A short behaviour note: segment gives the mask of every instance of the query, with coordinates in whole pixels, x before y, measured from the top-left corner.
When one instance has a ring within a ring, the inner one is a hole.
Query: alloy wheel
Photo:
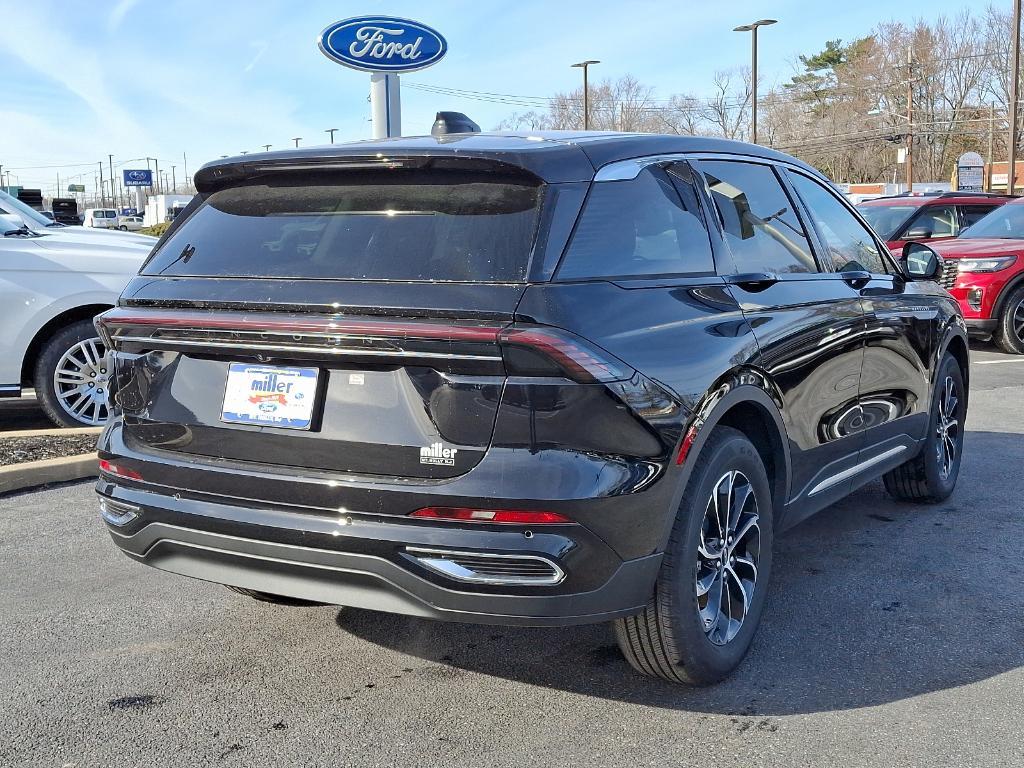
[[[1024,343],[1024,299],[1018,303],[1014,309],[1012,320],[1013,331],[1018,340]]]
[[[89,338],[76,343],[62,355],[55,368],[53,380],[56,397],[62,409],[73,419],[85,425],[96,426],[104,423],[108,416],[107,398],[109,380],[112,372],[104,345],[99,338]]]
[[[956,384],[951,376],[946,376],[937,402],[938,412],[936,431],[936,456],[939,466],[940,475],[944,479],[948,478],[953,469],[958,453],[958,446],[960,434],[959,413],[959,397]]]
[[[757,499],[749,479],[741,472],[733,470],[727,473],[716,483],[708,501],[702,523],[696,568],[697,607],[703,630],[711,643],[724,646],[738,635],[751,606],[756,585],[760,552],[760,531]]]

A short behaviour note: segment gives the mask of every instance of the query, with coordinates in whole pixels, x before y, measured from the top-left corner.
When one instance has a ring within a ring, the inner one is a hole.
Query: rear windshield
[[[478,172],[423,170],[395,170],[382,173],[349,171],[342,175],[276,175],[213,193],[160,248],[142,271],[146,275],[252,277],[467,282],[524,282],[537,227],[542,186],[531,179]]]

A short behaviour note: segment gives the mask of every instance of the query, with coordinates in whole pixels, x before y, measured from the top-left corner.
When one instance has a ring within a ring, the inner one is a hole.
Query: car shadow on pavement
[[[435,664],[590,696],[660,707],[747,716],[796,714],[872,706],[969,684],[1024,665],[1024,563],[1019,544],[1024,538],[1024,521],[1019,511],[1020,480],[1017,468],[1024,466],[1024,438],[1017,434],[968,432],[963,471],[956,493],[942,505],[922,506],[894,502],[877,481],[783,535],[776,543],[775,572],[765,616],[748,658],[730,680],[708,689],[690,689],[639,676],[622,659],[607,625],[546,629],[451,624],[354,609],[341,609],[336,620],[339,627],[359,638]]]

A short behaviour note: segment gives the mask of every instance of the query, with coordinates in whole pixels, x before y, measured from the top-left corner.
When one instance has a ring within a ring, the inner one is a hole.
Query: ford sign
[[[370,72],[398,73],[416,71],[437,63],[447,52],[447,42],[438,32],[418,22],[388,16],[362,16],[339,21],[324,29],[320,36],[319,47],[322,53],[335,62],[354,69]]]

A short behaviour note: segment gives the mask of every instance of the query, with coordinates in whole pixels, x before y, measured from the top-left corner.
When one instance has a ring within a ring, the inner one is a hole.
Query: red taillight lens
[[[99,459],[99,468],[100,472],[134,480],[143,480],[142,475],[136,471],[114,463],[104,459]]]
[[[516,358],[515,350],[524,350],[539,353],[553,364],[557,371],[574,380],[584,383],[612,382],[630,379],[636,371],[602,350],[598,349],[572,334],[555,328],[539,327],[510,327],[500,332],[498,338],[502,347],[506,370],[510,375],[544,375],[541,371],[534,370],[530,363]]]
[[[410,517],[444,520],[537,525],[571,523],[570,519],[559,513],[515,510],[490,510],[469,508],[428,507],[419,509],[411,513]]]

